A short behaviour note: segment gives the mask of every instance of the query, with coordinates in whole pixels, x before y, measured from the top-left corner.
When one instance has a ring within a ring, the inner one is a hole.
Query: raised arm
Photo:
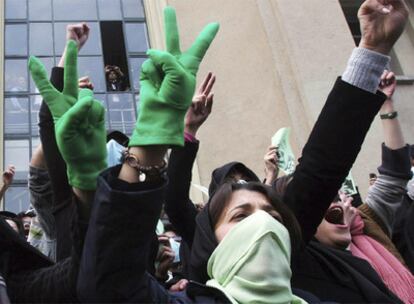
[[[9,165],[7,169],[3,172],[2,177],[2,185],[0,189],[0,202],[4,197],[4,195],[12,183],[14,178],[15,173],[15,169],[14,165]]]
[[[380,226],[385,228],[388,235],[392,235],[392,227],[397,210],[400,206],[402,198],[406,192],[406,186],[407,182],[411,177],[410,150],[409,146],[405,143],[397,113],[394,107],[393,94],[396,87],[396,81],[394,73],[385,70],[381,78],[380,88],[387,97],[387,98],[380,111],[380,116],[383,128],[384,138],[384,143],[382,146],[382,163],[378,170],[380,174],[374,184],[369,189],[366,200],[366,204],[372,209],[381,220]]]
[[[360,150],[362,144],[372,122],[385,99],[385,95],[381,93],[374,94],[380,81],[380,77],[386,65],[389,61],[388,53],[402,32],[407,19],[408,12],[404,4],[401,0],[388,1],[386,6],[382,0],[366,0],[362,5],[358,13],[361,26],[362,37],[360,47],[354,50],[342,78],[337,81],[323,108],[304,148],[292,181],[288,186],[284,199],[294,212],[301,226],[305,243],[312,238],[326,211],[352,166]]]
[[[179,42],[175,11],[169,7],[164,10],[167,47],[167,52],[152,50],[148,51],[149,58],[141,67],[141,89],[139,114],[133,134],[130,139],[128,152],[122,165],[108,169],[100,176],[98,189],[85,245],[78,285],[78,294],[83,302],[123,302],[154,303],[169,302],[168,294],[146,271],[146,261],[151,240],[155,230],[165,196],[167,178],[161,173],[165,167],[163,159],[168,146],[183,146],[184,116],[191,102],[195,86],[195,78],[198,67],[218,29],[218,24],[211,24],[206,27],[189,50],[182,53],[179,48]],[[161,69],[163,74],[158,74]]]
[[[165,205],[165,210],[171,222],[187,244],[191,247],[195,230],[195,218],[197,214],[197,209],[189,197],[192,177],[192,169],[197,153],[199,145],[199,141],[195,138],[199,129],[211,113],[213,102],[213,92],[211,91],[215,81],[215,77],[212,73],[208,73],[201,84],[193,98],[193,101],[186,114],[184,128],[184,132],[185,142],[184,147],[173,147],[171,151],[167,173],[169,181]]]

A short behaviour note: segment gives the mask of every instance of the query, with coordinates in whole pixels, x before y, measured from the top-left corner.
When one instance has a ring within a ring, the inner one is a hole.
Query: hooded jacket
[[[364,290],[364,286],[356,286],[361,289],[351,292],[354,278],[348,277],[351,283],[350,286],[345,278],[342,285],[334,285],[325,289],[328,294],[319,294],[308,288],[306,284],[295,285],[294,275],[301,269],[299,261],[303,261],[306,264],[319,262],[315,260],[302,260],[303,253],[308,254],[307,246],[312,239],[329,206],[352,166],[360,150],[361,146],[373,120],[386,97],[381,93],[373,94],[358,88],[338,79],[325,104],[305,146],[292,180],[287,187],[286,193],[282,200],[292,209],[301,226],[303,241],[303,248],[292,259],[293,278],[292,287],[302,288],[314,293],[323,301],[356,302],[372,302],[372,298],[379,302],[399,302],[398,298],[388,291],[376,273],[372,274],[375,293],[374,295],[367,295]],[[190,273],[190,279],[205,283],[209,278],[207,274],[207,262],[217,244],[210,218],[208,205],[196,218],[196,230],[192,250]]]

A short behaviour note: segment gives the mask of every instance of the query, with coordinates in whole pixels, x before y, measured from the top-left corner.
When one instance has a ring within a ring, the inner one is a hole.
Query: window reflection
[[[99,18],[102,20],[120,20],[122,19],[121,10],[120,0],[98,0],[99,14]]]
[[[6,24],[5,27],[5,51],[6,55],[14,55],[27,56],[27,28],[26,24]]]
[[[96,1],[86,0],[53,0],[53,4],[54,16],[55,20],[72,20],[76,21],[83,20],[97,20],[97,14]]]
[[[5,103],[4,105],[5,113],[4,117],[5,121],[5,134],[28,134],[29,130],[28,123],[28,117],[29,111],[28,102],[28,98],[24,97],[25,98],[11,97],[9,98],[5,98]]]
[[[16,213],[18,213],[22,211],[26,211],[29,207],[30,204],[29,199],[29,192],[27,186],[13,186],[9,188],[5,194],[5,210],[10,211]]]
[[[21,140],[5,140],[5,159],[4,164],[11,164],[15,165],[16,169],[15,180],[25,180],[27,179],[29,163],[29,141],[30,140],[26,139]]]
[[[30,53],[32,55],[53,55],[53,43],[52,24],[48,23],[30,23],[30,33],[29,37]]]
[[[136,119],[132,94],[107,94],[109,111],[110,125],[111,129],[118,130],[126,134],[127,135],[131,135],[135,124],[135,119]]]
[[[79,77],[89,76],[94,86],[94,91],[99,92],[105,92],[105,84],[104,69],[103,64],[102,57],[78,57],[78,69],[79,69],[78,73]]]
[[[146,28],[145,23],[126,23],[125,26],[126,33],[128,45],[128,51],[131,52],[139,52],[144,53],[147,51],[148,47]]]
[[[122,0],[123,8],[123,13],[125,18],[143,18],[144,16],[144,9],[141,0]]]
[[[27,59],[6,59],[5,62],[5,91],[10,92],[15,92],[28,91],[27,70]]]
[[[29,19],[32,20],[40,21],[51,20],[52,18],[52,11],[51,0],[29,0]]]
[[[27,11],[26,0],[6,0],[5,7],[5,15],[6,19],[26,19],[27,15],[26,16]]]
[[[133,79],[133,85],[135,89],[135,90],[139,91],[140,85],[140,81],[139,83],[140,77],[140,75],[141,67],[143,63],[147,58],[139,57],[135,58],[130,58],[130,66],[131,72]]]

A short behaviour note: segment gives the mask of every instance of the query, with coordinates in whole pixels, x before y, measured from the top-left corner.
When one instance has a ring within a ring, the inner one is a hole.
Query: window
[[[139,101],[139,80],[140,68],[146,57],[146,52],[149,46],[142,0],[5,0],[5,42],[4,65],[4,105],[2,114],[4,118],[4,154],[3,165],[14,164],[17,169],[15,181],[5,196],[5,208],[14,211],[25,210],[28,205],[27,178],[29,161],[39,142],[38,117],[42,99],[33,81],[29,75],[27,64],[29,55],[36,55],[44,65],[49,77],[51,69],[59,62],[66,43],[66,25],[86,21],[91,29],[89,39],[80,52],[78,58],[78,76],[89,76],[95,87],[95,97],[104,105],[106,112],[106,128],[119,130],[131,136],[136,118],[136,106]],[[115,92],[107,86],[105,75],[105,65],[117,65],[124,75],[127,89]]]
[[[27,24],[9,24],[5,26],[5,52],[7,56],[27,56]]]

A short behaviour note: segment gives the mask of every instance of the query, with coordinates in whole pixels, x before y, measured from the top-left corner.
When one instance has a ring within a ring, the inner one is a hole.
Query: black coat
[[[354,273],[350,264],[343,267],[338,263],[347,264],[346,259],[341,259],[330,250],[311,241],[329,206],[336,195],[353,164],[360,150],[365,137],[375,116],[378,112],[386,97],[381,93],[373,94],[353,86],[338,79],[325,104],[305,146],[292,180],[288,185],[283,201],[289,206],[296,216],[301,227],[303,239],[303,248],[292,257],[292,286],[311,292],[324,301],[355,302],[375,302],[398,303],[399,301],[385,286],[377,274],[368,263],[352,256],[349,258],[352,264],[362,268],[359,275]],[[190,273],[190,278],[203,283],[208,280],[207,269],[207,263],[210,256],[216,247],[217,243],[208,212],[207,207],[196,218],[196,229],[192,249]]]

